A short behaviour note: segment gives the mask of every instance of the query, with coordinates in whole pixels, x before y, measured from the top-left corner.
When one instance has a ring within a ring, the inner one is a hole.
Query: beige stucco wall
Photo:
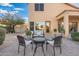
[[[27,23],[20,25],[16,25],[15,28],[15,32],[18,33],[24,33],[28,28],[28,24]]]
[[[44,6],[44,11],[35,11],[34,7],[35,9],[34,4],[35,3],[30,3],[29,6],[29,20],[31,21],[35,21],[33,22],[38,21],[51,21],[51,33],[53,33],[53,29],[58,28],[57,19],[56,21],[56,16],[65,10],[74,10],[76,9],[63,3],[45,3]]]

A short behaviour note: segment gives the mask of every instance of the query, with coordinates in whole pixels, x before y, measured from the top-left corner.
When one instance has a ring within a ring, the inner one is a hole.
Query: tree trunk
[[[15,25],[11,26],[13,27],[12,30],[13,28],[13,33],[15,33]]]

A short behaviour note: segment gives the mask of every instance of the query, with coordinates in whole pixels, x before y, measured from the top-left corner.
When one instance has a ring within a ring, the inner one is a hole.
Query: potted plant
[[[61,33],[65,33],[65,32],[64,28],[61,28]]]
[[[59,32],[60,32],[63,37],[65,33],[65,31],[63,27],[62,27],[59,28]]]
[[[31,37],[32,34],[30,30],[27,30],[26,33],[27,37]]]

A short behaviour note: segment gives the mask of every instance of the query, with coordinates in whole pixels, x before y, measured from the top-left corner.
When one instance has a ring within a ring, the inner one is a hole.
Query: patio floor
[[[6,38],[3,45],[0,46],[0,56],[23,56],[23,47],[20,48],[20,53],[18,54],[17,50],[18,44],[17,37],[16,39],[16,34],[8,34],[7,33]],[[56,49],[56,56],[79,56],[79,42],[77,42],[64,38],[63,37],[62,48],[62,54],[59,53],[59,48]],[[49,47],[47,51],[45,50],[46,57],[47,56],[53,56],[53,49],[49,44]],[[32,56],[33,54],[33,50],[31,49],[31,45],[29,45],[26,50],[26,56]],[[37,50],[36,55],[37,56],[43,56],[42,50],[40,46]],[[44,49],[45,49],[45,48],[44,47]]]

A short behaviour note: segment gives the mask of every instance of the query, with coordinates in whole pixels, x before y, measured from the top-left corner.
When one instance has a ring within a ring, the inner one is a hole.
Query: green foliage
[[[17,19],[16,22],[17,26],[18,25],[24,24],[25,21],[22,19]]]
[[[0,29],[0,46],[2,44],[5,39],[5,29],[1,28]]]
[[[31,36],[31,34],[32,34],[30,30],[27,30],[26,33],[27,36]]]
[[[79,32],[75,32],[71,33],[72,40],[77,41],[79,41]]]
[[[65,31],[63,27],[59,27],[59,29],[58,29],[60,33],[65,33]]]
[[[7,27],[1,26],[0,27],[1,28],[5,28]]]

